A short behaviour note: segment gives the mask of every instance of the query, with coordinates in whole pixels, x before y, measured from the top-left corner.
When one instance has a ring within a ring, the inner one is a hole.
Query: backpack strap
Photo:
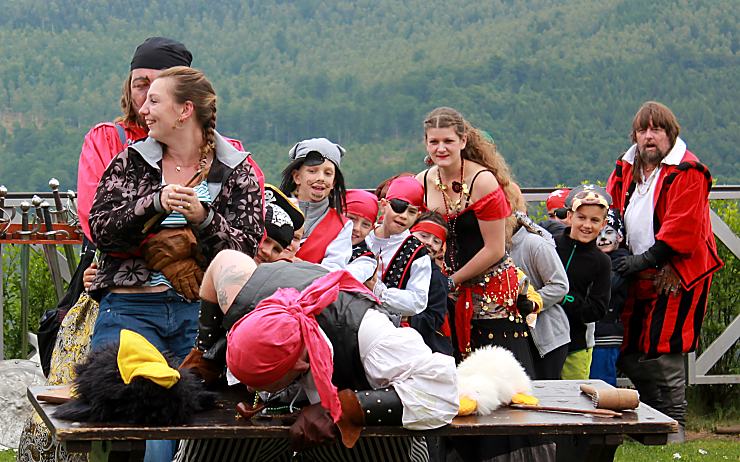
[[[124,128],[121,124],[118,123],[114,123],[114,125],[117,130],[121,144],[125,147],[129,145],[130,144],[127,139],[126,136]]]

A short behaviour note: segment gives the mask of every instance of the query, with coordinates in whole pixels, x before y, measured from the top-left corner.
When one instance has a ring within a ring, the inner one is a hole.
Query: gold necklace
[[[468,186],[464,180],[464,159],[461,159],[460,181],[452,181],[451,188],[453,192],[458,194],[458,199],[453,202],[447,190],[448,186],[442,181],[440,168],[438,166],[437,177],[434,181],[436,188],[442,193],[446,214],[450,216],[450,209],[456,213],[461,211],[470,195]]]

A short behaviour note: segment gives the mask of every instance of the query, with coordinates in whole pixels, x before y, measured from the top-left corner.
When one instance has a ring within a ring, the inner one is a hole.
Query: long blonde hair
[[[426,140],[426,131],[432,128],[452,128],[460,138],[467,137],[466,147],[460,152],[463,158],[477,163],[492,171],[503,191],[513,208],[517,200],[517,194],[521,195],[519,188],[514,185],[509,167],[503,157],[498,152],[494,143],[488,139],[477,129],[470,124],[457,110],[447,107],[438,107],[430,112],[426,117],[423,124]]]

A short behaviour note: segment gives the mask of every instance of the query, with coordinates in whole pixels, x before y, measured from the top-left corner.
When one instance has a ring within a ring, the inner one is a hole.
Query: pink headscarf
[[[379,209],[378,200],[374,193],[359,189],[351,189],[347,191],[346,198],[346,210],[347,212],[361,217],[367,219],[370,223],[375,224]]]
[[[413,177],[406,176],[393,179],[390,184],[385,198],[388,200],[395,199],[401,199],[416,207],[422,207],[424,203],[423,198],[424,193],[423,186]]]
[[[256,308],[234,324],[227,337],[227,353],[226,357],[228,368],[237,379],[246,385],[257,388],[277,381],[290,371],[299,358],[305,345],[308,352],[310,366],[322,406],[330,412],[335,423],[342,414],[336,387],[332,384],[333,362],[330,348],[322,336],[315,316],[337,299],[340,291],[367,293],[377,300],[370,290],[347,272],[343,270],[330,273],[316,280],[300,293],[295,288],[280,288],[271,296],[261,301]]]

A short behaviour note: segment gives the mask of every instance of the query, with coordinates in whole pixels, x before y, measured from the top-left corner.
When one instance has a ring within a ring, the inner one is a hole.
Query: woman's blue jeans
[[[97,349],[119,340],[120,330],[125,328],[141,334],[161,352],[170,354],[178,365],[193,348],[197,334],[200,302],[188,302],[173,289],[158,293],[125,294],[117,293],[109,293],[101,300],[99,313],[94,329],[90,349]],[[177,440],[146,441],[145,462],[158,462],[171,461],[177,448]]]
[[[173,289],[158,293],[140,293],[136,294],[108,293],[101,301],[99,311],[92,338],[91,349],[95,350],[105,345],[119,341],[120,330],[125,328],[141,334],[161,352],[170,354],[178,364],[185,358],[195,344],[198,328],[198,319],[200,303],[187,301]]]

